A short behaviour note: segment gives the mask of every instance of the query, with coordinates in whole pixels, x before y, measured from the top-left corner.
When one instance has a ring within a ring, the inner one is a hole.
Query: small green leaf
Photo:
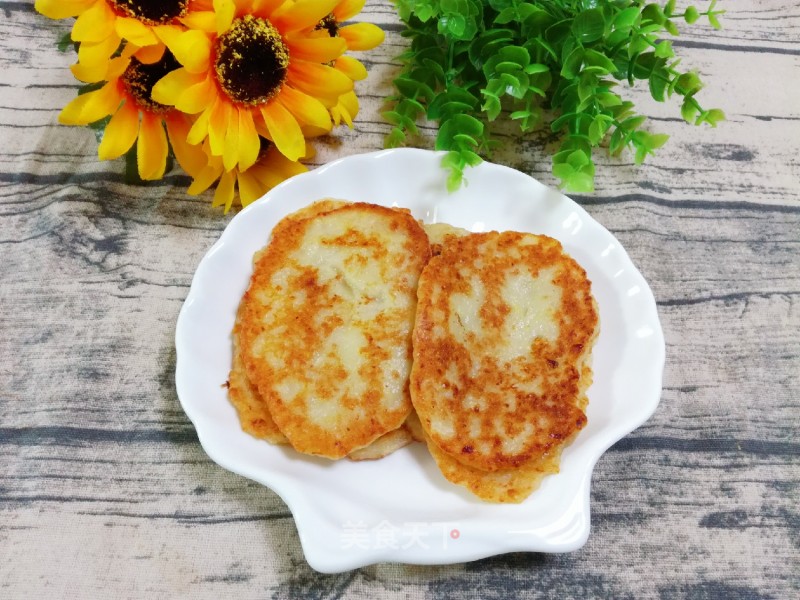
[[[711,109],[711,110],[702,112],[700,116],[696,120],[695,124],[699,125],[703,123],[708,123],[712,127],[716,127],[717,123],[726,119],[724,112],[718,109]]]
[[[640,16],[640,8],[636,6],[632,6],[619,12],[614,18],[613,22],[613,28],[618,29],[627,30],[633,27],[636,23]]]
[[[678,77],[675,88],[677,92],[683,95],[693,95],[702,88],[702,83],[698,75],[693,72],[687,72]]]
[[[501,102],[498,97],[487,90],[482,90],[485,100],[481,108],[482,111],[487,114],[489,121],[494,121],[500,114],[502,110]]]
[[[561,71],[561,76],[567,79],[573,79],[578,73],[583,62],[584,50],[580,47],[576,47],[570,54],[564,62]]]
[[[655,3],[647,4],[642,11],[642,16],[644,20],[649,20],[660,26],[667,20],[667,18],[661,6]]]
[[[476,139],[468,135],[464,134],[456,134],[453,138],[453,142],[461,146],[469,146],[476,147],[480,144]]]
[[[679,36],[680,32],[676,24],[670,20],[666,20],[663,25],[666,30],[673,36]]]
[[[547,65],[539,63],[528,64],[524,69],[524,72],[529,75],[541,73],[545,73],[545,72],[549,73],[550,68]]]
[[[392,148],[402,146],[406,140],[406,136],[404,132],[398,128],[394,127],[387,136],[384,142],[385,148]]]
[[[598,102],[605,108],[622,105],[622,101],[618,95],[612,92],[604,92],[596,95]]]
[[[437,137],[435,145],[435,150],[449,150],[453,149],[454,141],[456,136],[462,134],[477,138],[482,136],[484,127],[483,124],[472,116],[463,115],[456,115],[441,124]]]
[[[572,24],[572,31],[577,38],[583,43],[590,43],[598,40],[602,38],[604,33],[604,22],[603,15],[600,9],[594,8],[583,11],[576,16]]]
[[[395,79],[393,83],[401,95],[414,99],[423,98],[430,102],[435,95],[432,89],[427,85],[419,81],[412,79],[408,76],[402,76]]]
[[[659,58],[663,58],[665,59],[674,57],[674,51],[672,47],[672,42],[668,40],[664,40],[659,43],[655,48],[654,55]]]
[[[613,61],[604,54],[592,49],[587,49],[584,54],[583,59],[586,65],[600,67],[604,69],[609,73],[613,73],[617,71],[617,68]]]
[[[620,124],[620,128],[630,131],[636,130],[646,121],[646,117],[639,115],[633,116],[626,119]]]
[[[665,101],[667,85],[669,81],[669,74],[665,69],[661,68],[656,70],[650,75],[648,83],[650,92],[652,96],[656,101],[661,102]]]
[[[697,107],[693,101],[691,97],[687,97],[686,101],[682,104],[681,109],[681,115],[684,120],[688,123],[694,123],[699,111]]]
[[[684,15],[684,19],[688,24],[692,24],[696,22],[699,18],[700,14],[696,7],[690,6],[685,9]]]
[[[517,13],[516,9],[513,7],[507,7],[501,11],[495,19],[493,23],[500,24],[507,24],[516,19]]]
[[[62,35],[57,42],[57,48],[61,53],[66,52],[68,49],[76,47],[75,46],[71,37],[71,33],[67,32]]]
[[[669,135],[665,134],[651,134],[648,138],[647,145],[650,150],[655,150],[663,146],[669,139]]]

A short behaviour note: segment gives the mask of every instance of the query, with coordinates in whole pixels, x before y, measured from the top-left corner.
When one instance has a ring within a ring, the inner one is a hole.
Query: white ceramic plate
[[[587,540],[590,527],[590,478],[597,459],[610,446],[640,425],[654,412],[660,397],[665,348],[653,294],[618,241],[572,200],[513,169],[486,163],[468,171],[468,185],[452,195],[446,192],[440,153],[403,149],[347,157],[285,182],[235,217],[199,265],[178,320],[176,386],[182,406],[196,428],[203,448],[220,466],[268,486],[282,497],[293,513],[306,559],[313,568],[325,572],[338,572],[382,561],[427,564],[462,562],[513,551],[565,552],[579,549]],[[252,254],[264,245],[273,226],[284,216],[324,196],[405,207],[424,222],[445,222],[475,231],[514,230],[545,234],[559,239],[570,254],[587,270],[600,309],[601,333],[594,349],[594,382],[589,391],[588,424],[563,454],[560,473],[547,477],[535,493],[520,505],[493,505],[481,501],[443,478],[423,445],[415,444],[378,461],[359,462],[318,460],[243,434],[224,387],[232,357],[230,334],[238,304],[250,278]]]

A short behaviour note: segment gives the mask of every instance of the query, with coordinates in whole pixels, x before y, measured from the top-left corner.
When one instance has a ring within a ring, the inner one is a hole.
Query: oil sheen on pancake
[[[585,425],[586,389],[592,376],[587,360],[598,329],[598,315],[585,271],[550,237],[515,232],[489,232],[445,239],[440,255],[432,257],[419,280],[417,318],[414,330],[414,359],[411,377],[411,397],[424,429],[436,448],[456,461],[478,471],[496,472],[520,467],[535,470],[547,456],[551,456]]]
[[[352,204],[276,227],[268,247],[258,255],[250,287],[244,296],[239,331],[242,354],[248,377],[261,396],[279,429],[297,451],[331,458],[341,458],[401,426],[411,411],[407,384],[411,358],[411,331],[415,316],[417,279],[430,254],[427,238],[419,224],[406,212],[365,204]]]

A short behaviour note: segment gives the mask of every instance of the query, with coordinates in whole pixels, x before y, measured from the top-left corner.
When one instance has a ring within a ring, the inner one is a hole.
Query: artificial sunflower
[[[200,147],[189,145],[186,140],[191,127],[191,118],[171,107],[154,102],[151,97],[152,86],[166,74],[179,66],[172,54],[166,51],[156,63],[145,64],[132,55],[134,48],[125,48],[121,56],[108,60],[103,78],[107,81],[99,89],[80,95],[64,107],[59,116],[60,123],[71,125],[86,125],[110,117],[98,148],[98,155],[101,160],[110,160],[123,156],[136,142],[138,171],[143,180],[160,179],[164,174],[169,150],[168,137],[176,159],[185,171],[190,174],[199,172],[207,163],[206,155]]]
[[[307,167],[296,161],[291,161],[278,151],[273,143],[261,137],[259,153],[255,163],[245,170],[235,167],[229,171],[225,170],[222,158],[211,154],[206,142],[207,164],[199,173],[190,173],[193,177],[193,181],[188,190],[189,195],[198,195],[208,189],[214,182],[218,182],[216,187],[212,207],[223,206],[226,214],[232,206],[237,195],[242,206],[246,206],[259,198],[272,188],[290,177],[308,171]]]
[[[196,15],[192,22],[185,21],[189,31],[179,33],[165,32],[161,38],[183,67],[166,75],[153,89],[153,99],[161,104],[173,106],[185,113],[198,115],[188,137],[189,144],[201,144],[207,139],[211,156],[221,157],[226,172],[236,167],[241,172],[247,171],[258,159],[260,148],[259,133],[270,140],[278,151],[293,162],[305,155],[305,138],[301,128],[303,124],[330,131],[332,125],[328,108],[336,105],[341,96],[352,90],[353,83],[350,78],[326,64],[339,58],[346,48],[344,39],[309,33],[318,22],[333,9],[337,0],[253,0],[215,0],[210,16]]]
[[[162,50],[157,47],[161,45],[156,32],[163,28],[176,29],[180,27],[180,19],[186,17],[189,11],[190,0],[35,0],[35,10],[50,18],[57,19],[77,17],[70,34],[73,41],[79,43],[77,64],[72,66],[72,72],[80,81],[95,82],[101,81],[107,67],[108,60],[117,52],[124,40],[141,49],[137,57],[142,62],[153,62],[159,59]],[[192,0],[200,11],[207,6],[207,0]]]

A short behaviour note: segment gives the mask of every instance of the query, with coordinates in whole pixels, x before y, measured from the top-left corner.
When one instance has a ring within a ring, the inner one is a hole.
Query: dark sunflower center
[[[169,50],[165,50],[163,57],[154,64],[145,64],[133,57],[129,65],[121,77],[124,86],[140,107],[156,113],[164,113],[170,111],[171,107],[156,102],[151,98],[152,88],[163,76],[181,66]]]
[[[182,17],[186,15],[189,0],[109,0],[110,4],[117,9],[119,13],[151,25],[165,24],[176,18]]]
[[[266,103],[278,93],[286,77],[289,60],[289,53],[277,29],[267,20],[249,15],[234,21],[230,29],[218,38],[216,48],[215,68],[220,85],[231,99],[242,104],[255,105]]]
[[[325,30],[329,33],[330,37],[338,37],[339,24],[336,19],[332,12],[326,16],[323,17],[315,27],[315,30]]]

